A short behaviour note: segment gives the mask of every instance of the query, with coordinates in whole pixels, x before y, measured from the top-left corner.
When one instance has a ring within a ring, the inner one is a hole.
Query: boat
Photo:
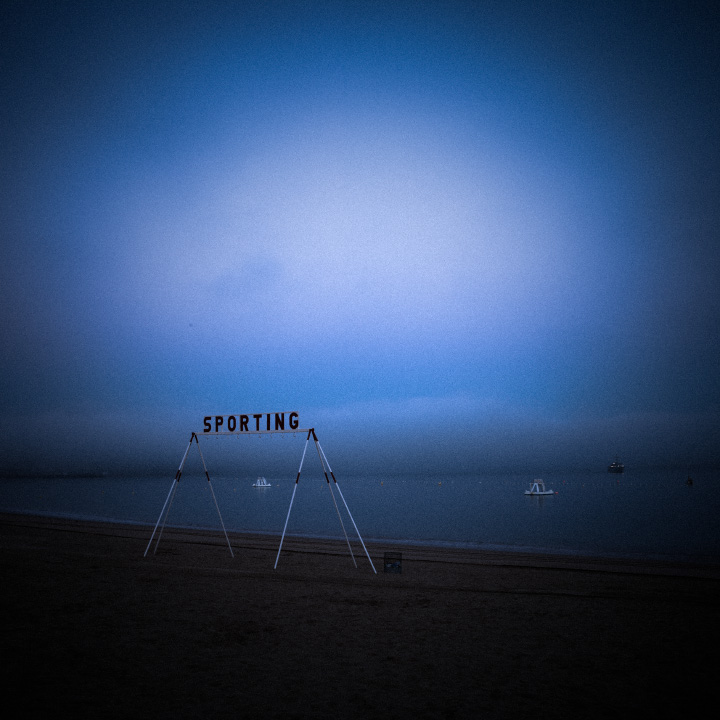
[[[619,474],[624,472],[624,464],[618,462],[617,457],[616,457],[615,461],[611,463],[608,467],[608,472],[611,473]]]
[[[271,485],[266,479],[265,477],[258,477],[256,482],[253,485],[253,487],[270,487]]]
[[[532,484],[530,490],[526,490],[525,493],[527,495],[551,495],[555,492],[551,489],[549,490],[545,488],[544,480],[540,479],[535,479]]]

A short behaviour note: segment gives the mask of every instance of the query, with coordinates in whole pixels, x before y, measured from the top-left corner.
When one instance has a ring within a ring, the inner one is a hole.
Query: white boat
[[[555,492],[551,489],[549,490],[545,488],[544,481],[541,479],[535,479],[532,485],[530,490],[526,490],[525,493],[527,495],[551,495]]]
[[[272,484],[268,483],[265,477],[258,477],[256,482],[253,485],[253,487],[270,487],[271,485]]]

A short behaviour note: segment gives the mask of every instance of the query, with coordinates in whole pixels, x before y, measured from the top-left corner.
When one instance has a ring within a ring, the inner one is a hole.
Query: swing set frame
[[[302,470],[311,437],[315,445],[329,491],[354,565],[358,567],[334,492],[333,487],[337,490],[341,500],[350,519],[367,558],[374,573],[378,573],[372,561],[339,485],[313,428],[286,430],[263,430],[247,431],[242,433],[226,432],[203,433],[211,436],[226,435],[262,435],[307,433],[299,468],[296,476],[291,499],[273,569],[277,568]],[[197,433],[192,432],[191,436],[147,546],[143,556],[147,556],[157,533],[157,538],[153,555],[157,551],[188,455],[194,442],[198,449],[210,491],[231,556],[235,558],[224,523],[200,445]]]

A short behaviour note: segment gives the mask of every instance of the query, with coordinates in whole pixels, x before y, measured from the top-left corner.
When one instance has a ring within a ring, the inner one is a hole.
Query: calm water
[[[549,497],[524,496],[534,476],[530,475],[407,477],[338,477],[338,483],[364,541],[419,542],[441,545],[465,545],[497,549],[533,549],[594,555],[615,555],[720,562],[720,472],[695,472],[692,487],[685,484],[686,474],[668,471],[632,473],[616,476],[600,473],[544,474],[545,485],[557,492]],[[155,525],[173,483],[170,478],[81,478],[0,480],[0,510],[6,511]],[[252,488],[255,477],[212,477],[212,484],[227,530],[281,534],[288,511],[295,480],[291,477],[266,477],[273,487],[265,489]],[[342,531],[330,491],[322,476],[302,474],[288,523],[288,534],[342,538]],[[206,481],[201,474],[184,474],[175,495],[167,524],[220,530],[218,514]],[[353,531],[337,491],[335,497],[349,534]]]

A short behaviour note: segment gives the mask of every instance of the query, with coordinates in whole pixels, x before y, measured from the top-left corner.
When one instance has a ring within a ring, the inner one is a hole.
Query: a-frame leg
[[[191,446],[194,439],[197,446],[202,461],[205,474],[208,484],[220,521],[230,552],[231,556],[234,557],[232,549],[209,476],[196,433],[193,432],[178,469],[163,507],[144,554],[146,557],[161,520],[164,517],[163,523],[154,548],[156,553],[174,497]]]
[[[279,559],[291,511],[299,481],[300,476],[306,453],[307,447],[310,437],[310,430],[308,434],[301,459],[299,468],[294,486],[290,504],[288,512],[283,530],[279,547],[274,566],[276,570]]]
[[[331,469],[324,452],[316,438],[316,442],[319,449],[330,473],[334,483],[338,491],[349,516],[364,550],[370,564],[375,574],[378,574],[364,543],[353,517],[345,500],[339,485]]]
[[[371,559],[347,504],[341,490],[331,469],[324,452],[320,445],[313,428],[311,428],[308,433],[294,487],[288,512],[282,534],[274,567],[276,570],[279,559],[290,515],[298,485],[302,468],[306,454],[308,442],[312,436],[315,443],[326,480],[330,489],[331,494],[355,567],[357,566],[341,515],[334,496],[327,473],[329,471],[332,477],[333,483],[337,489],[372,568],[374,573],[378,574]]]
[[[324,460],[322,452],[314,430],[311,430],[326,481],[329,490],[332,498],[333,503],[345,537],[349,552],[355,567],[357,568],[357,564],[352,549],[335,497],[328,475],[326,468],[326,460]],[[327,467],[329,470],[329,465]]]
[[[179,482],[183,467],[185,462],[195,434],[193,432],[171,486],[170,490],[163,506],[144,554],[146,557],[161,520],[166,511],[167,507],[169,513],[169,504]],[[160,537],[158,537],[158,545],[159,541]],[[157,551],[157,543],[155,548]]]
[[[220,521],[231,556],[234,558],[234,554],[230,542],[220,511],[217,501],[202,453],[200,449],[199,442],[196,434],[193,433],[203,465],[204,470],[208,484]]]

